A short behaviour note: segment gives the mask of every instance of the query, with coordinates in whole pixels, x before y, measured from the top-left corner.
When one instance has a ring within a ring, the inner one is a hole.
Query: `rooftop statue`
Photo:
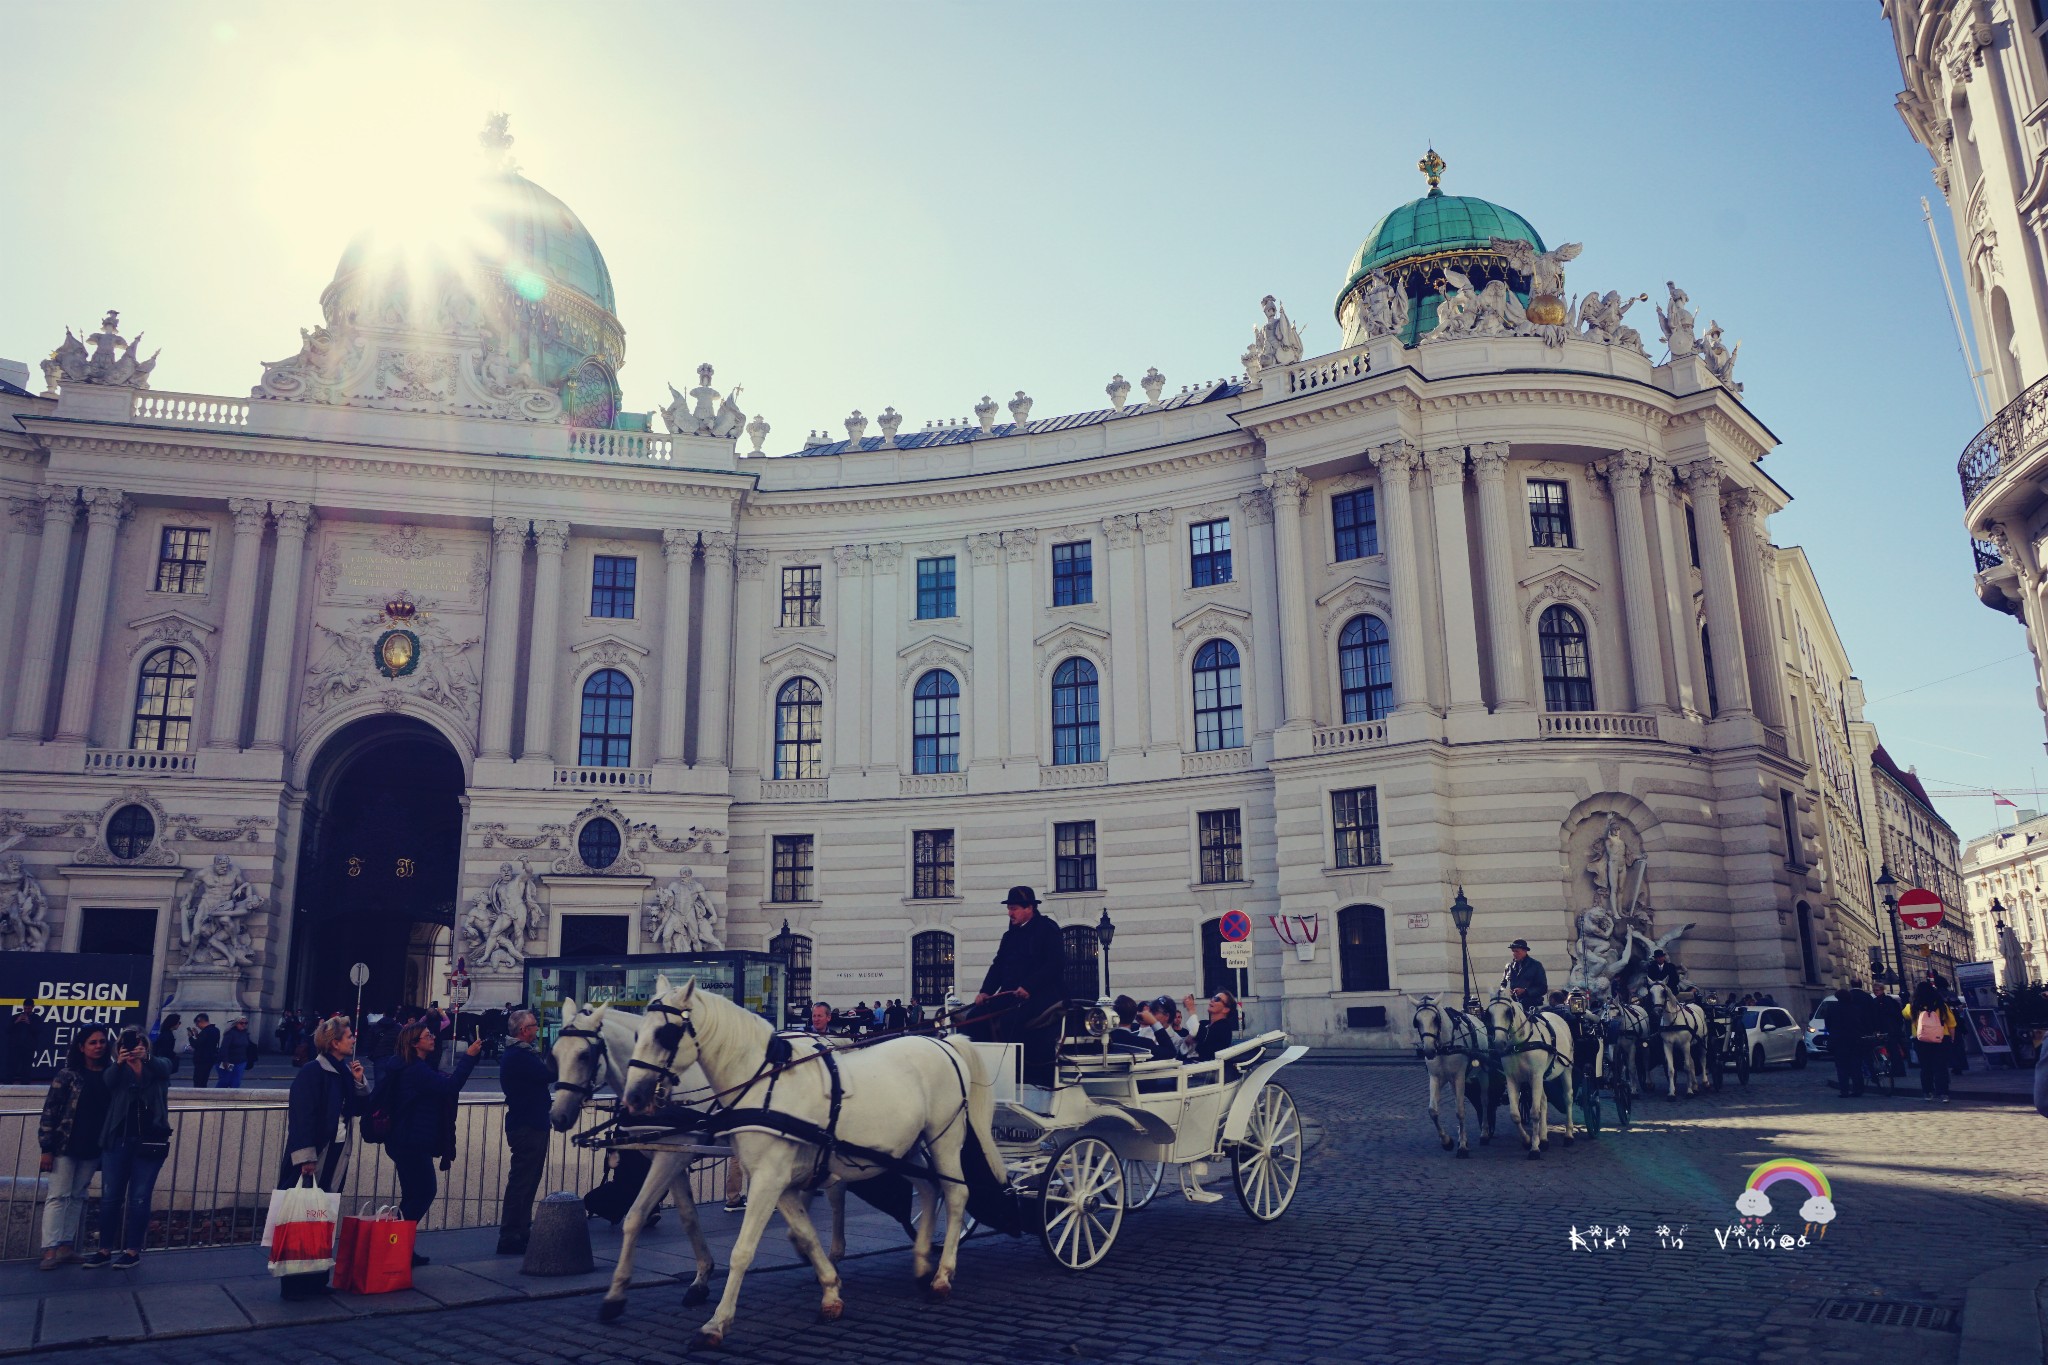
[[[1722,340],[1723,333],[1720,325],[1715,320],[1698,343],[1698,351],[1707,368],[1716,378],[1736,392],[1740,392],[1741,387],[1733,382],[1732,373],[1741,344],[1739,339],[1731,350]]]
[[[119,334],[119,312],[111,309],[104,317],[98,330],[87,337],[92,346],[90,353],[67,326],[64,340],[41,365],[47,394],[54,393],[63,383],[79,383],[146,390],[160,351],[145,361],[139,360],[140,334],[130,343]]]
[[[1358,306],[1362,311],[1364,324],[1363,339],[1399,333],[1407,325],[1410,314],[1410,303],[1405,292],[1390,284],[1383,271],[1375,271],[1367,279],[1358,296]]]
[[[1587,294],[1579,303],[1577,321],[1582,330],[1583,339],[1604,344],[1626,347],[1646,355],[1640,333],[1622,322],[1624,315],[1635,303],[1648,300],[1647,293],[1625,298],[1611,289],[1603,295],[1596,291]]]
[[[1483,287],[1476,287],[1465,273],[1448,267],[1443,274],[1443,296],[1438,305],[1436,326],[1421,340],[1433,342],[1468,336],[1484,337],[1527,334],[1530,329],[1529,318],[1505,280],[1488,281]]]
[[[1669,311],[1659,306],[1657,313],[1661,329],[1671,357],[1678,358],[1695,354],[1695,314],[1688,308],[1689,296],[1673,282],[1667,281],[1669,296]]]
[[[714,368],[707,362],[698,366],[699,383],[686,397],[669,384],[672,402],[659,411],[668,431],[673,435],[714,437],[720,439],[735,439],[746,426],[746,414],[737,407],[736,400],[741,388],[737,386],[729,393],[722,396],[712,385]]]
[[[1493,237],[1489,243],[1490,249],[1504,258],[1512,268],[1530,278],[1529,299],[1525,310],[1529,319],[1549,346],[1560,345],[1570,334],[1570,314],[1563,297],[1564,265],[1582,254],[1583,244],[1569,242],[1540,254],[1531,243],[1513,238]]]
[[[1251,345],[1241,358],[1248,379],[1255,379],[1263,369],[1298,363],[1304,354],[1304,347],[1298,330],[1273,295],[1267,295],[1260,301],[1266,320],[1256,327]]]

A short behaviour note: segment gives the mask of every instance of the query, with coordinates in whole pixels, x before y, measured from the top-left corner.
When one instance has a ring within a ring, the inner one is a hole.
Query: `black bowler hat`
[[[1658,949],[1653,954],[1653,958],[1663,958],[1667,956],[1666,950]]]
[[[1036,907],[1039,902],[1032,887],[1026,885],[1017,885],[1010,889],[1005,900],[1006,906],[1025,906]]]
[[[1509,944],[1510,950],[1519,949],[1527,951],[1529,946],[1526,940],[1518,938]]]

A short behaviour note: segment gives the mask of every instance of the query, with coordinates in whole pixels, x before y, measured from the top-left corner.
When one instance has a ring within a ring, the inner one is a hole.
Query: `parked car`
[[[1743,1011],[1742,1024],[1752,1072],[1774,1063],[1786,1063],[1798,1069],[1806,1064],[1808,1034],[1785,1008],[1774,1006],[1758,1006]]]
[[[1825,1017],[1827,1009],[1837,997],[1831,994],[1822,999],[1816,1006],[1812,1017],[1805,1031],[1804,1048],[1810,1057],[1830,1058]]]

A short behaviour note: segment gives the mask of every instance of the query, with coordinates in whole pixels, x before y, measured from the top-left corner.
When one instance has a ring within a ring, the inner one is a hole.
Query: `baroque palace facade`
[[[113,315],[44,362],[44,392],[0,390],[0,477],[12,514],[1,566],[0,892],[13,910],[0,946],[149,953],[155,1005],[273,1010],[348,1002],[348,963],[372,964],[372,1002],[436,997],[459,955],[485,1005],[520,996],[524,958],[767,946],[786,927],[810,956],[812,994],[832,1001],[971,993],[1000,936],[1005,887],[1039,886],[1089,989],[1099,919],[1114,918],[1113,987],[1174,996],[1226,983],[1217,917],[1242,908],[1256,925],[1245,989],[1254,1018],[1327,1043],[1396,1046],[1409,1025],[1400,994],[1460,989],[1456,896],[1468,898],[1474,987],[1491,987],[1511,938],[1527,937],[1553,978],[1620,984],[1663,942],[1704,986],[1817,999],[1875,939],[1864,849],[1841,839],[1807,715],[1819,688],[1793,632],[1798,585],[1766,530],[1787,495],[1760,467],[1775,438],[1742,404],[1730,353],[1671,286],[1657,362],[1609,292],[1566,311],[1561,248],[1505,208],[1441,191],[1433,152],[1428,195],[1388,213],[1357,253],[1336,304],[1343,346],[1316,357],[1270,299],[1238,377],[1169,389],[1155,370],[1093,412],[1034,418],[1027,395],[906,434],[894,409],[779,458],[706,368],[654,421],[619,410],[624,341],[601,254],[567,207],[507,169],[490,176],[477,211],[502,245],[477,257],[351,246],[297,355],[267,365],[249,398],[169,393]]]

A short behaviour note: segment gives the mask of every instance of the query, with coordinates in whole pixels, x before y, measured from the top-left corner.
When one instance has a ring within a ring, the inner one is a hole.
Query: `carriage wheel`
[[[1754,1059],[1748,1050],[1739,1045],[1736,1049],[1736,1064],[1738,1080],[1741,1085],[1747,1086],[1752,1070],[1762,1070],[1760,1050]]]
[[[1618,1127],[1624,1129],[1629,1127],[1635,1089],[1633,1079],[1627,1067],[1623,1066],[1616,1071],[1612,1091],[1616,1109]]]
[[[1040,1232],[1046,1251],[1057,1263],[1070,1270],[1084,1270],[1100,1262],[1113,1243],[1123,1218],[1125,1181],[1122,1163],[1113,1150],[1099,1138],[1084,1136],[1067,1143],[1049,1163],[1040,1186]]]
[[[1125,1208],[1129,1211],[1136,1211],[1145,1207],[1154,1199],[1162,1185],[1165,1163],[1125,1159],[1123,1163]]]
[[[1242,1204],[1249,1214],[1260,1221],[1273,1221],[1286,1211],[1298,1187],[1303,1154],[1303,1132],[1298,1111],[1287,1089],[1270,1081],[1259,1092],[1243,1139],[1233,1155],[1235,1184]]]

